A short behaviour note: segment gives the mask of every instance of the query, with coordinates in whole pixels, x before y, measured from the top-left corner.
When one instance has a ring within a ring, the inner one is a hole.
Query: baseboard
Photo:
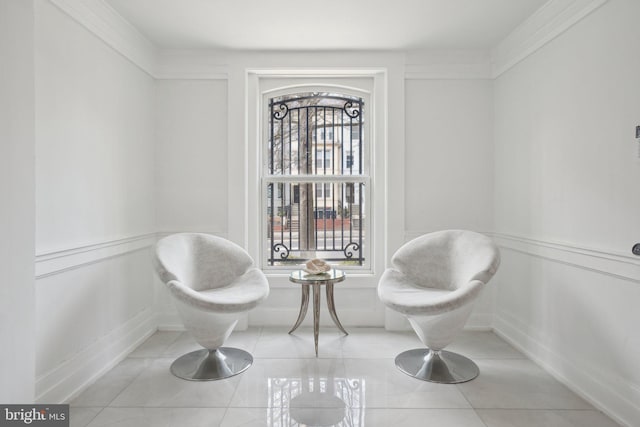
[[[493,331],[493,313],[474,313],[472,312],[470,316],[463,329],[471,331]]]
[[[178,313],[172,306],[168,306],[160,309],[156,308],[156,323],[158,331],[184,331],[185,329],[183,323],[179,317]]]
[[[622,379],[607,378],[599,371],[579,364],[555,352],[527,333],[517,320],[505,314],[497,313],[494,317],[494,332],[499,336],[512,345],[567,387],[620,424],[629,427],[637,426],[637,420],[640,420],[640,406],[627,396],[640,393],[632,391],[637,387],[628,383],[624,384]],[[629,394],[623,395],[620,390],[630,390]],[[635,400],[640,403],[640,398]]]
[[[156,318],[151,309],[146,309],[113,331],[99,339],[72,357],[36,379],[36,402],[54,404],[68,402],[77,396],[90,385],[124,359],[133,350],[156,331]]]
[[[157,326],[157,330],[162,331],[169,331],[178,332],[187,331],[177,311],[173,311],[159,311],[156,315],[156,319],[155,323]],[[248,317],[246,314],[238,321],[238,323],[234,329],[234,331],[243,331],[248,329],[249,326]],[[258,325],[250,325],[254,327]]]

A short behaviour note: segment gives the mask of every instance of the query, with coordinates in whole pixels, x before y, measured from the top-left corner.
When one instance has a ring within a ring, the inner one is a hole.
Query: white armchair
[[[477,364],[462,355],[443,350],[461,330],[469,317],[475,301],[484,286],[496,272],[500,262],[499,252],[492,240],[482,234],[463,230],[446,230],[421,236],[403,245],[392,257],[392,268],[386,270],[380,279],[378,287],[379,298],[388,307],[405,315],[426,348],[406,351],[396,357],[396,367],[409,375],[423,380],[442,383],[458,383],[471,380],[479,374]]]
[[[181,378],[191,380],[216,380],[236,375],[247,369],[253,362],[252,356],[244,350],[221,346],[231,333],[241,315],[255,307],[269,295],[269,286],[266,278],[260,270],[254,267],[252,258],[239,246],[227,240],[206,234],[190,233],[180,233],[163,238],[157,243],[155,253],[155,266],[160,279],[168,286],[185,327],[204,348],[184,355],[176,360],[171,367],[171,372]]]

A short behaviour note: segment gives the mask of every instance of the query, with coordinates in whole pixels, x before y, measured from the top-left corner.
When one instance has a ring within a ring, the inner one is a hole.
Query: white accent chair
[[[473,361],[461,355],[443,350],[461,330],[469,317],[476,299],[485,285],[497,271],[500,261],[500,255],[498,249],[491,239],[481,234],[464,230],[445,230],[424,235],[405,244],[393,255],[391,262],[393,267],[386,270],[381,277],[378,286],[378,296],[387,307],[405,315],[426,348],[405,351],[396,357],[396,366],[406,374],[427,381],[442,383],[459,383],[471,380],[479,374],[479,369]]]
[[[155,266],[159,277],[169,289],[185,327],[204,348],[184,355],[176,360],[171,367],[171,372],[180,378],[200,381],[226,378],[241,373],[253,363],[252,355],[243,350],[222,346],[243,314],[255,307],[269,295],[269,285],[263,272],[253,266],[253,260],[245,250],[230,241],[211,235],[195,233],[181,233],[168,236],[158,241],[155,250]]]

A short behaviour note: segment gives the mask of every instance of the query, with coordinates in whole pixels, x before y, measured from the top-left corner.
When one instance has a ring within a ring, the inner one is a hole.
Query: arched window
[[[367,258],[368,209],[366,201],[370,199],[369,154],[370,150],[367,144],[365,104],[363,98],[332,92],[304,92],[269,98],[268,103],[266,154],[262,173],[264,190],[262,203],[266,227],[265,239],[266,266],[282,266],[299,264],[311,258],[321,258],[345,268],[364,266]]]

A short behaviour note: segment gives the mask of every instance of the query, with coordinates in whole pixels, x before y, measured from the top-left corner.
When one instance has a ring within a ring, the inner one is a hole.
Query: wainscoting
[[[475,330],[492,329],[570,388],[623,425],[632,425],[640,416],[640,375],[637,371],[636,355],[640,353],[640,338],[629,333],[628,324],[640,324],[640,315],[634,304],[640,300],[640,261],[629,255],[589,249],[505,234],[484,232],[494,238],[501,250],[502,263],[498,274],[486,289],[466,327]],[[170,298],[153,273],[150,250],[156,239],[170,233],[154,233],[39,255],[36,260],[37,325],[37,402],[61,402],[69,400],[118,363],[133,349],[158,329],[183,330]],[[349,286],[335,290],[338,313],[345,326],[380,326],[385,324],[389,330],[409,329],[403,319],[392,319],[377,300],[374,284]],[[297,286],[283,287],[281,283],[272,289],[268,302],[254,310],[237,328],[244,329],[249,325],[272,326],[290,326],[297,316],[300,294]],[[332,324],[323,303],[322,322]],[[405,241],[424,233],[406,232]]]
[[[519,236],[492,233],[501,250],[503,265],[493,281],[496,286],[496,310],[494,314],[494,329],[497,334],[512,344],[570,388],[623,425],[635,426],[640,418],[640,374],[637,369],[637,356],[640,352],[640,337],[631,325],[640,325],[640,316],[637,306],[640,296],[640,261],[630,255],[583,248],[570,245],[531,239]]]
[[[153,281],[149,248],[155,241],[155,233],[137,236],[38,255],[36,261],[37,338],[36,349],[36,402],[66,402],[122,360],[137,346],[157,330],[154,303]]]

